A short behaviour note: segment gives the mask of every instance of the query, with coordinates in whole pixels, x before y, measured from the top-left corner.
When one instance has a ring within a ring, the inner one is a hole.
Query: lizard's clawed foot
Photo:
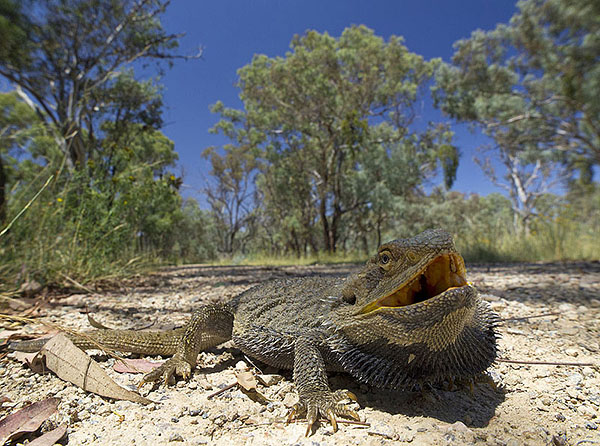
[[[145,384],[157,382],[162,380],[165,386],[167,386],[172,377],[180,377],[186,381],[190,379],[192,370],[192,365],[179,355],[175,355],[160,366],[145,375],[138,386],[138,389]]]
[[[292,410],[288,418],[288,423],[294,419],[297,415],[306,414],[307,424],[306,437],[310,434],[314,423],[316,422],[320,415],[328,419],[332,425],[334,433],[337,431],[337,426],[336,415],[360,421],[359,415],[353,410],[348,408],[342,401],[349,399],[356,402],[356,396],[351,392],[344,390],[339,390],[335,392],[325,391],[311,394],[300,399],[300,401]]]

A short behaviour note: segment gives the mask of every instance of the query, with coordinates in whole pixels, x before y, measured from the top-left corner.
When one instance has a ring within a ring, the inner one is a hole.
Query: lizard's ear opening
[[[351,289],[345,288],[343,292],[342,293],[342,300],[347,303],[353,306],[356,302],[356,297],[355,293]]]

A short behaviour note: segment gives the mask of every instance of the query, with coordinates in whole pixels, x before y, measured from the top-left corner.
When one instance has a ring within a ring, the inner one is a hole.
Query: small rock
[[[560,422],[565,421],[566,419],[566,418],[562,413],[558,413],[555,415],[555,419]]]
[[[567,381],[569,386],[578,386],[582,383],[583,379],[583,376],[579,373],[573,373],[569,375],[568,374]]]
[[[485,300],[489,302],[497,302],[501,300],[502,298],[499,296],[491,294],[482,294],[481,297]]]
[[[428,431],[427,430],[427,428],[423,427],[419,427],[418,429],[417,427],[417,432],[421,432],[420,433]]]
[[[555,446],[567,446],[567,441],[566,437],[563,433],[562,435],[553,435],[552,440],[552,445]]]
[[[588,396],[587,400],[596,406],[600,406],[600,394],[592,394]]]
[[[193,390],[198,388],[198,383],[194,381],[192,381],[188,383],[188,388]]]
[[[406,432],[407,433],[402,433],[398,434],[397,439],[400,442],[406,443],[410,443],[414,440],[415,436],[415,434],[414,433]]]
[[[595,374],[595,372],[593,368],[588,366],[582,368],[582,373],[585,377],[589,378],[593,378]]]
[[[369,435],[375,435],[380,436],[387,439],[394,440],[398,438],[398,435],[395,429],[391,426],[387,424],[381,423],[371,424],[371,426],[367,431]]]
[[[291,408],[298,403],[298,396],[294,393],[289,393],[287,394],[286,394],[283,400],[284,407]]]
[[[240,370],[244,370],[248,369],[248,366],[246,362],[244,361],[240,361],[236,363],[235,368],[235,369]]]
[[[559,311],[562,313],[573,311],[575,309],[574,305],[567,303],[563,303],[558,306]]]
[[[579,400],[583,400],[583,396],[581,392],[579,390],[572,388],[568,388],[566,391],[566,392],[572,399]]]
[[[19,293],[27,297],[30,297],[35,295],[39,293],[43,288],[43,287],[40,283],[35,280],[30,280],[32,281],[27,281],[22,284],[19,289]]]
[[[569,356],[573,357],[577,357],[579,353],[579,352],[577,349],[573,348],[569,348],[565,350],[565,353]]]
[[[175,434],[171,434],[168,440],[170,442],[182,442],[184,441],[183,437],[179,434],[177,433],[173,433]]]
[[[464,434],[465,433],[472,433],[471,429],[468,428],[465,424],[460,421],[458,421],[452,424],[453,425],[448,426],[447,431],[450,432],[459,432]]]
[[[588,421],[590,422],[586,422],[585,427],[590,430],[596,430],[598,429],[598,425],[594,422]]]
[[[550,406],[552,403],[552,399],[550,397],[546,396],[541,399],[542,403],[546,406]]]
[[[577,408],[577,412],[584,417],[588,419],[596,418],[596,411],[586,405],[581,405]]]

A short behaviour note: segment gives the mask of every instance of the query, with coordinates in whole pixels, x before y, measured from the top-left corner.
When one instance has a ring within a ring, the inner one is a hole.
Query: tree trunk
[[[1,155],[0,158],[0,223],[5,223],[7,214],[6,209],[6,184],[7,180],[3,162]]]
[[[326,209],[326,205],[325,198],[322,198],[320,204],[320,210],[321,222],[323,230],[324,249],[329,253],[333,253],[334,251],[333,245],[331,244],[330,229],[329,221],[327,217]]]

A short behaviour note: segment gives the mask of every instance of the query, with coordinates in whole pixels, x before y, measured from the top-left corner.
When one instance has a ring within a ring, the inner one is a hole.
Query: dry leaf
[[[4,444],[9,440],[17,437],[23,434],[36,431],[41,425],[45,421],[56,411],[60,400],[59,398],[48,398],[48,399],[32,404],[0,420],[0,444]]]
[[[31,353],[16,351],[12,353],[15,359],[19,360],[18,361],[31,367],[34,358],[37,356],[38,352],[33,352]],[[41,373],[37,370],[33,370],[35,371],[39,373]]]
[[[257,381],[255,375],[250,371],[244,371],[236,373],[236,379],[239,385],[244,389],[248,391],[257,390]]]
[[[254,401],[258,402],[262,404],[266,404],[270,401],[263,395],[257,391],[257,381],[255,375],[250,371],[244,371],[236,373],[236,379],[241,391]]]
[[[88,321],[90,325],[94,328],[99,329],[108,330],[110,329],[94,319],[88,312],[87,317]]]
[[[55,336],[47,342],[33,362],[32,367],[36,366],[38,370],[46,367],[54,372],[59,378],[72,383],[85,390],[102,396],[120,400],[127,400],[144,404],[152,402],[132,391],[126,389],[116,384],[96,362],[84,352],[73,344],[63,333]]]
[[[117,361],[116,361],[113,367],[114,370],[119,373],[147,373],[160,366],[164,361],[160,362],[154,362],[143,359],[122,359]]]
[[[281,381],[283,378],[283,376],[275,374],[260,374],[256,376],[256,377],[259,383],[267,387],[274,385]]]
[[[41,436],[35,439],[28,443],[28,446],[52,446],[65,436],[67,429],[67,424],[63,424],[51,431],[45,433]]]

